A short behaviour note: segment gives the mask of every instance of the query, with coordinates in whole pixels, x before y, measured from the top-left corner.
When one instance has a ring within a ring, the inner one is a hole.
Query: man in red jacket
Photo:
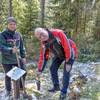
[[[67,39],[67,38],[63,31],[59,29],[52,29],[50,30],[42,28],[36,28],[35,31],[35,36],[40,40],[41,44],[40,53],[40,57],[38,65],[38,72],[41,73],[44,69],[45,67],[50,54],[52,54],[52,63],[50,68],[51,76],[53,84],[53,88],[47,91],[52,92],[59,91],[60,89],[58,77],[58,70],[60,66],[63,61],[66,63],[64,63],[63,80],[63,85],[61,89],[60,98],[60,100],[62,100],[66,98],[67,88],[68,90],[70,76],[70,72],[72,68],[72,66],[76,57],[77,57],[77,49],[75,43],[71,40]]]

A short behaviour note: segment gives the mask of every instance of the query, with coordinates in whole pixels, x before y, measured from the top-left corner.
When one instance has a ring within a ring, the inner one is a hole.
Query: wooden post
[[[20,87],[19,80],[16,81],[12,80],[13,84],[13,89],[14,87],[13,92],[13,98],[14,100],[18,100],[20,97],[20,92],[19,87],[20,89],[19,85]]]

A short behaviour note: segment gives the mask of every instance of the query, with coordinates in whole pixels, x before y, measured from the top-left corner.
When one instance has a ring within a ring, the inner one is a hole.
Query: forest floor
[[[73,100],[100,100],[100,62],[96,63],[92,62],[87,63],[83,63],[75,62],[74,66],[73,64],[73,70],[72,68],[71,75],[70,84],[68,92],[67,99],[65,100],[69,100],[68,98],[70,98],[71,94],[72,93],[74,93],[79,94],[77,99],[74,98]],[[31,100],[58,100],[60,92],[52,93],[48,93],[48,89],[53,86],[52,85],[52,84],[49,71],[49,68],[46,68],[46,69],[43,74],[42,74],[40,79],[41,83],[41,87],[40,91],[37,90],[36,81],[36,69],[35,64],[34,64],[30,63],[32,64],[27,64],[28,67],[27,68],[26,86],[27,93],[31,95],[33,99]],[[2,67],[0,69],[0,100],[7,100],[9,99],[4,96],[5,92],[4,85],[4,75]],[[62,77],[63,69],[59,69],[59,73],[58,71],[59,76],[60,84],[62,83]],[[80,85],[77,85],[78,82],[80,82]],[[79,76],[85,76],[83,77],[79,78],[81,77]],[[75,92],[72,92],[73,90]],[[23,100],[25,100],[24,98]]]

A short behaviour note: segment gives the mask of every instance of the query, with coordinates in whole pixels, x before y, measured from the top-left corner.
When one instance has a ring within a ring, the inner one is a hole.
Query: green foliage
[[[87,48],[85,44],[88,43],[84,41],[84,44],[80,45],[79,48],[80,46],[79,51],[79,61],[83,62],[92,61],[99,61],[100,59],[100,41],[97,41],[93,43],[92,41],[92,44],[88,45],[88,46]]]
[[[2,24],[0,27],[0,31],[1,31],[5,28],[3,27],[6,27],[6,20],[8,16],[8,0],[2,0],[2,9],[1,14],[2,18],[1,16]]]
[[[94,6],[92,0],[48,0],[46,1],[45,10],[45,23],[46,27],[51,28],[51,27],[55,28],[59,28],[69,33],[68,35],[75,40],[79,50],[79,60],[82,61],[93,60],[93,61],[99,58],[100,58],[99,47],[98,48],[100,37],[100,9],[99,11],[100,5],[100,1],[98,0],[94,1]],[[27,47],[27,51],[29,48],[29,44],[31,44],[30,48],[30,50],[32,46],[34,46],[31,51],[29,55],[31,58],[31,54],[33,56],[35,53],[35,51],[40,51],[36,49],[39,49],[38,42],[32,34],[35,28],[39,26],[40,26],[41,19],[39,19],[40,11],[40,1],[38,0],[13,0],[12,3],[12,7],[13,15],[17,20],[18,24],[17,25],[18,32],[19,31],[23,34],[26,47]],[[8,16],[9,0],[2,0],[2,25],[0,25],[0,31],[2,31],[6,26],[6,19]],[[39,53],[37,52],[36,52],[37,54]]]
[[[12,4],[13,10],[12,8],[13,14],[13,16],[16,18],[17,22],[17,30],[23,34],[24,41],[26,46],[28,57],[30,59],[34,58],[35,54],[35,48],[39,48],[34,44],[37,41],[34,36],[32,38],[34,28],[38,26],[39,24],[38,16],[39,10],[39,4],[38,0],[13,0]],[[5,27],[6,23],[6,20],[8,16],[9,1],[7,0],[3,0],[2,5],[3,9],[2,7],[2,17],[3,21],[2,26],[2,30],[0,27],[0,31],[2,31],[6,26]]]
[[[53,0],[52,3],[52,5],[48,7],[52,10],[52,16],[51,14],[52,18],[52,21],[55,21],[53,23],[53,27],[58,28],[64,29],[65,31],[69,32],[74,30],[76,17],[75,13],[76,15],[75,9],[76,9],[73,5],[72,3],[71,5],[71,1],[67,0],[61,1],[63,0]]]
[[[27,53],[27,59],[33,61],[33,60],[37,60],[39,57],[39,45],[40,45],[38,40],[33,36],[31,37],[26,37],[25,35],[24,40],[24,41]]]
[[[93,36],[94,34],[94,39],[98,41],[100,40],[100,9],[99,11],[100,7],[100,3],[99,1],[99,6],[97,10],[97,14],[96,12],[97,15],[95,19],[95,25],[93,29],[94,29],[94,33]]]
[[[16,17],[18,21],[18,28],[22,34],[27,34],[35,28],[38,24],[38,19],[37,21],[38,17],[38,13],[39,9],[38,4],[38,0],[24,0],[26,1],[22,0],[24,1],[20,0],[16,0],[18,1],[14,0],[13,4],[14,10],[14,14]]]
[[[90,81],[88,84],[86,84],[84,91],[83,89],[82,97],[86,98],[88,98],[86,99],[91,98],[91,100],[98,100],[99,95],[100,96],[99,92],[100,94],[100,89],[98,88],[100,85],[97,81],[97,83],[92,81],[92,85]]]

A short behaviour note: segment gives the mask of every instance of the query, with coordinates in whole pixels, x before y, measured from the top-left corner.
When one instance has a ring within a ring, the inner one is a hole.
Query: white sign
[[[17,80],[21,78],[21,77],[27,72],[22,69],[17,67],[15,67],[11,69],[6,75],[11,78],[11,79],[16,81]]]

